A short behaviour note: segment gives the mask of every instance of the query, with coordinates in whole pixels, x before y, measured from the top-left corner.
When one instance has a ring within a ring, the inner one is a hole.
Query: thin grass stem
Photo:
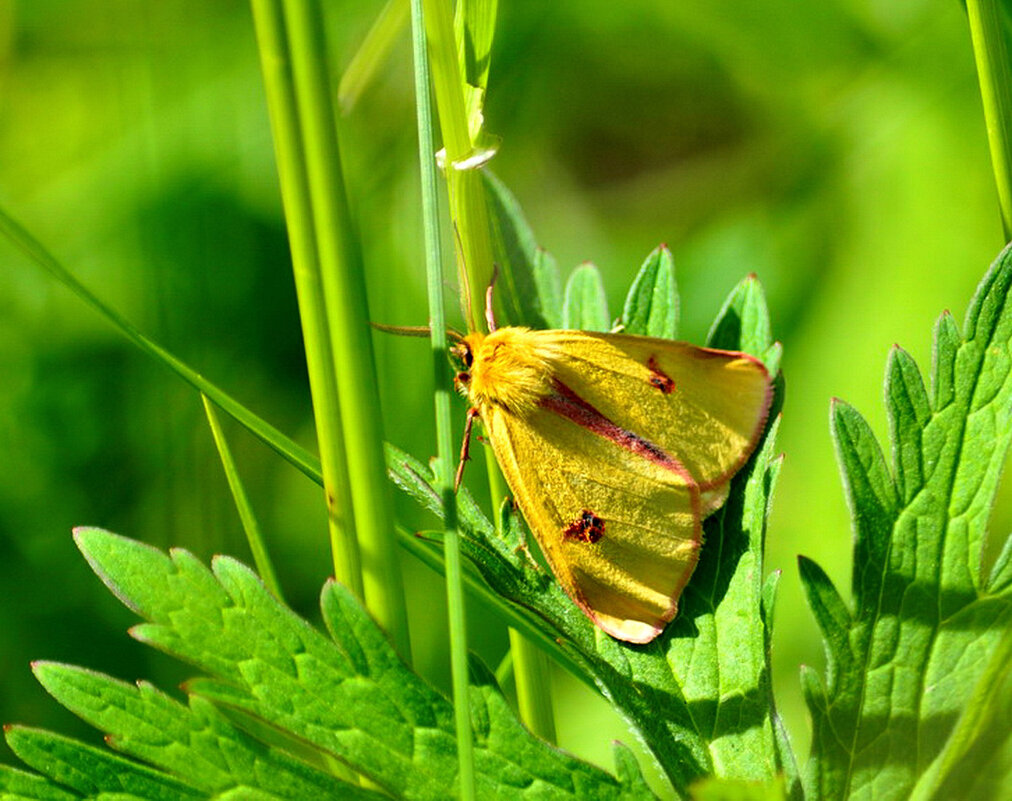
[[[451,406],[452,381],[449,370],[443,290],[442,255],[438,224],[438,192],[434,158],[433,129],[429,91],[430,80],[422,0],[411,0],[412,34],[422,196],[432,351],[435,382],[435,410],[437,441],[436,483],[442,499],[445,525],[444,544],[452,679],[458,759],[459,796],[466,800],[475,799],[473,745],[470,718],[466,626],[456,500],[454,484]]]
[[[201,392],[201,397],[211,432],[223,466],[258,573],[269,591],[277,598],[284,602],[283,594],[258,523],[223,431],[212,401]]]
[[[966,5],[973,49],[976,63],[992,163],[998,194],[1001,217],[1006,241],[1012,238],[1012,75],[1008,46],[1002,23],[1000,3],[996,0],[967,0]]]

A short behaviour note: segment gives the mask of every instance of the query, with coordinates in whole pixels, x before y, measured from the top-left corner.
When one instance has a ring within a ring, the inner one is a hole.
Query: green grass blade
[[[267,587],[279,600],[284,600],[282,591],[267,550],[265,542],[226,439],[213,405],[205,395],[201,395],[211,432],[222,463],[225,474],[242,523],[245,534],[259,574]]]
[[[373,80],[377,71],[386,61],[398,38],[407,25],[409,18],[409,0],[388,0],[341,77],[338,90],[339,105],[343,113],[349,113]]]
[[[412,37],[423,215],[426,250],[426,265],[434,377],[434,396],[437,443],[437,488],[441,497],[443,516],[446,526],[443,545],[445,563],[451,664],[460,796],[464,799],[475,798],[474,758],[468,696],[468,651],[457,514],[457,500],[454,485],[451,409],[452,380],[450,375],[443,290],[442,253],[440,243],[437,183],[434,160],[434,141],[429,91],[430,79],[422,0],[411,0]]]
[[[383,459],[382,421],[361,251],[346,196],[329,81],[330,63],[323,38],[326,27],[318,0],[283,0],[287,26],[323,290],[334,361],[356,530],[359,539],[366,603],[397,644],[404,657],[409,659],[410,647],[404,591],[396,558],[391,499]]]
[[[311,453],[278,430],[254,414],[199,373],[141,332],[121,315],[102,301],[75,277],[50,253],[9,215],[0,207],[0,232],[4,235],[35,264],[69,289],[120,332],[123,336],[212,400],[220,408],[238,421],[255,436],[309,477],[320,483],[321,479],[319,461]]]
[[[292,258],[294,282],[298,303],[322,472],[329,533],[335,576],[360,597],[364,594],[359,546],[356,535],[351,489],[342,428],[335,368],[316,243],[309,186],[292,74],[287,34],[280,0],[253,0],[252,7]]]

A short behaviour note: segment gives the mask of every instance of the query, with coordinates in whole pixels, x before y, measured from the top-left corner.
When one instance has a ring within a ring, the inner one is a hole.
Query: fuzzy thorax
[[[498,405],[515,414],[524,415],[534,410],[542,399],[552,392],[553,354],[542,333],[519,327],[505,327],[488,334],[472,333],[465,338],[465,344],[470,350],[472,358],[468,379],[465,385],[470,402],[479,409],[488,405]]]

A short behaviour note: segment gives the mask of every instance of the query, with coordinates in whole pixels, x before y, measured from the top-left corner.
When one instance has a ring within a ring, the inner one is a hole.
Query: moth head
[[[471,380],[471,371],[474,361],[474,346],[473,342],[476,334],[466,337],[455,335],[455,343],[450,347],[448,352],[451,365],[455,372],[454,383],[456,390],[466,397],[469,393],[469,388]]]
[[[479,408],[488,405],[499,406],[514,414],[525,415],[533,411],[543,399],[552,392],[554,355],[541,332],[519,327],[506,327],[487,334],[471,333],[460,343],[470,350],[461,354],[466,371],[461,380],[473,405]]]

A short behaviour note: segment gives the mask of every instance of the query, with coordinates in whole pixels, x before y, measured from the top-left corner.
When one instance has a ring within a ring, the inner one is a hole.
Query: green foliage
[[[608,331],[611,327],[607,306],[607,300],[600,273],[597,267],[590,263],[585,263],[576,268],[570,276],[565,289],[563,312],[563,328],[569,329],[595,331]]]
[[[596,630],[549,576],[517,551],[523,527],[509,504],[500,509],[502,536],[466,491],[457,500],[468,587],[490,602],[514,626],[603,693],[636,728],[679,794],[702,797],[858,798],[881,793],[889,797],[944,798],[967,786],[984,798],[1008,794],[1010,749],[1012,546],[1008,542],[985,578],[982,556],[987,517],[1012,431],[1011,311],[1012,258],[1006,250],[985,279],[969,311],[963,335],[947,314],[939,319],[930,391],[912,359],[899,348],[891,354],[886,389],[893,448],[891,468],[864,420],[845,403],[833,403],[833,430],[855,526],[854,610],[815,562],[800,558],[801,578],[825,639],[829,665],[824,683],[808,668],[801,674],[814,722],[813,751],[802,782],[772,696],[769,658],[777,574],[762,578],[765,522],[780,463],[774,452],[775,419],[750,463],[734,478],[727,504],[704,522],[706,547],[675,619],[662,636],[646,646],[622,645]],[[342,784],[328,760],[336,758],[398,798],[440,797],[457,777],[451,705],[401,664],[379,631],[343,588],[328,584],[320,601],[331,639],[322,636],[273,598],[249,571],[227,557],[215,560],[213,575],[183,550],[170,555],[97,530],[81,530],[78,541],[93,567],[122,599],[148,621],[134,629],[135,636],[195,665],[208,676],[188,683],[189,703],[180,704],[145,683],[136,688],[82,669],[40,662],[36,676],[61,703],[107,733],[124,758],[38,730],[11,727],[8,743],[39,775],[0,769],[5,797],[64,798],[66,791],[159,797],[256,792],[279,798],[339,792],[344,797],[377,797],[373,790]],[[479,795],[648,797],[631,754],[617,752],[618,779],[545,745],[518,724],[486,671],[477,670],[470,702]],[[574,270],[561,305],[551,257],[535,248],[514,203],[500,227],[522,241],[514,285],[532,287],[536,298],[518,313],[598,329],[610,327],[599,272],[589,264]],[[753,353],[775,373],[780,360],[760,283],[750,275],[731,292],[710,330],[708,345]],[[660,248],[648,256],[626,299],[621,325],[632,334],[674,334],[678,306],[671,255]],[[389,445],[386,463],[395,483],[438,515],[443,509],[431,469]],[[437,570],[442,563],[432,544],[405,534],[401,543]],[[147,339],[140,344],[189,379],[196,374]]]
[[[327,766],[334,756],[395,797],[442,799],[455,784],[457,767],[452,705],[404,666],[383,634],[344,588],[328,582],[320,599],[329,639],[277,601],[250,570],[228,557],[216,558],[210,572],[185,550],[163,551],[96,529],[78,529],[75,539],[94,570],[116,595],[146,621],[132,629],[133,636],[191,664],[207,675],[187,683],[188,704],[179,703],[145,682],[134,686],[85,669],[50,663],[36,664],[36,677],[61,704],[106,733],[110,744],[130,758],[124,758],[45,732],[15,727],[6,732],[11,747],[50,782],[11,770],[0,773],[0,789],[29,798],[60,798],[60,785],[82,793],[122,792],[145,798],[182,798],[235,793],[258,798],[382,798],[385,794],[340,781]],[[470,716],[474,735],[478,794],[488,798],[650,798],[634,762],[622,755],[620,780],[537,740],[518,723],[486,671],[479,671],[471,690]],[[265,740],[251,734],[259,729],[272,734]]]
[[[1012,598],[1007,575],[1007,547],[988,578],[981,564],[988,516],[1012,432],[1012,362],[1008,356],[1012,339],[1012,250],[1005,249],[982,282],[969,310],[962,337],[947,313],[938,321],[930,396],[911,357],[896,347],[890,357],[885,391],[892,438],[892,472],[865,420],[845,403],[833,403],[833,431],[855,530],[852,612],[820,567],[802,558],[801,575],[814,614],[825,637],[828,667],[824,683],[808,668],[802,676],[813,719],[813,750],[806,774],[806,790],[813,798],[907,798],[922,775],[936,778],[917,787],[922,797],[948,797],[940,789],[953,786],[953,776],[975,777],[977,769],[946,775],[935,762],[940,759],[952,766],[951,748],[968,755],[1003,730],[999,723],[1010,697],[992,698],[994,688],[1009,690],[1002,670],[987,667],[1006,642],[1012,618]],[[1006,771],[991,785],[988,797],[1005,797],[1012,791],[1012,776]],[[988,762],[1001,748],[984,748]],[[987,674],[988,692],[975,689]],[[952,732],[959,742],[945,745]]]
[[[627,296],[622,318],[627,332],[662,338],[674,339],[677,333],[678,321],[678,299],[675,286],[674,260],[670,250],[662,245],[650,253],[642,266]]]

